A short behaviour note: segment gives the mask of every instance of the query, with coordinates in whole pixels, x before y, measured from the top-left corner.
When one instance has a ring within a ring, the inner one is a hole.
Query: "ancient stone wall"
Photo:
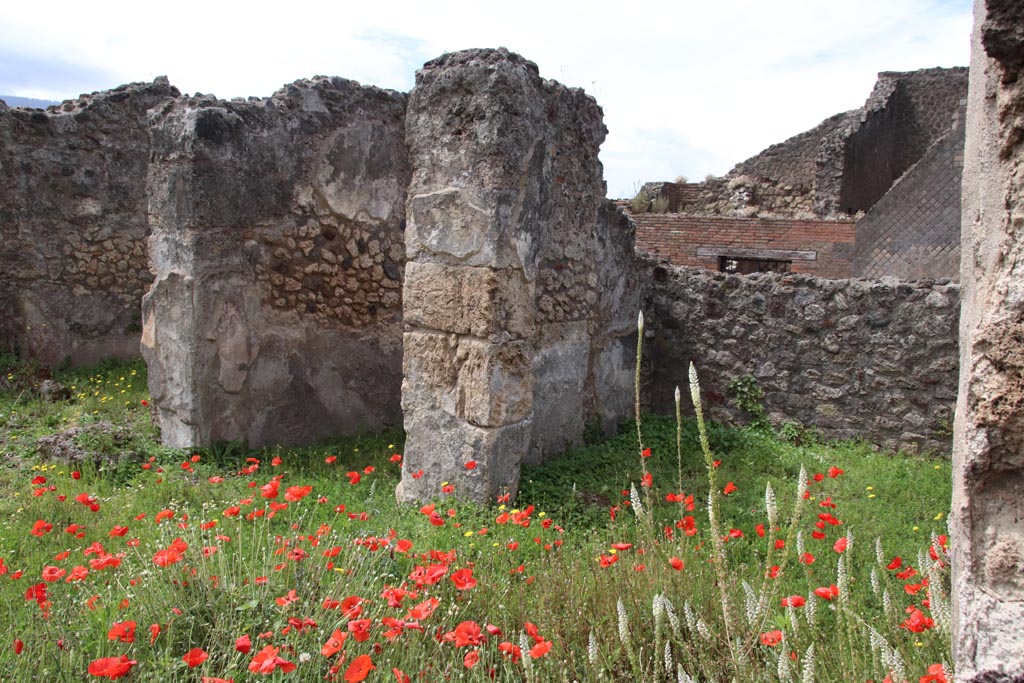
[[[822,143],[834,136],[853,119],[857,112],[849,112],[832,116],[813,128],[772,146],[737,165],[725,177],[708,179],[698,201],[692,206],[694,212],[728,213],[746,211],[791,216],[814,212]]]
[[[779,260],[790,261],[790,271],[825,277],[851,277],[853,273],[853,246],[856,223],[851,220],[820,220],[742,218],[708,215],[643,213],[631,215],[636,224],[636,250],[670,261],[676,266],[692,266],[718,270],[720,257]]]
[[[137,83],[71,100],[45,111],[0,108],[0,349],[13,350],[51,365],[93,363],[109,355],[138,355],[141,298],[151,281],[146,255],[147,221],[146,170],[149,157],[147,110],[180,94],[162,78],[150,83]]]
[[[420,70],[409,103],[407,130],[413,172],[408,202],[404,380],[402,398],[407,439],[400,500],[423,500],[441,496],[443,484],[454,487],[454,494],[483,501],[516,490],[521,462],[536,462],[580,441],[588,413],[613,421],[627,413],[630,364],[622,340],[635,329],[637,295],[631,224],[605,199],[598,149],[606,134],[599,106],[583,92],[541,79],[535,64],[504,50],[471,50],[442,56]]]
[[[857,223],[854,257],[854,271],[857,276],[878,278],[888,275],[906,279],[930,277],[944,277],[958,280],[960,264],[960,203],[964,132],[963,120],[959,117],[948,133],[933,144],[916,164],[912,165],[889,190]]]
[[[888,449],[949,451],[957,365],[958,285],[931,281],[908,282],[825,279],[790,274],[727,275],[694,268],[679,268],[648,262],[651,279],[644,296],[646,330],[644,395],[653,411],[672,412],[674,386],[686,387],[688,363],[692,361],[697,368],[711,419],[729,423],[750,419],[732,404],[732,382],[750,374],[765,394],[764,404],[773,423],[794,422],[817,429],[826,438],[867,439]]]
[[[144,301],[142,345],[165,444],[186,446],[238,439],[253,445],[313,442],[317,439],[398,422],[401,363],[401,289],[404,254],[405,191],[410,177],[404,138],[405,95],[338,79],[319,78],[290,84],[267,99],[223,101],[201,97],[183,98],[154,112],[148,186],[153,234],[149,245],[156,282]]]
[[[1024,525],[1024,279],[1020,276],[1024,265],[1024,99],[1024,4],[1015,0],[976,0],[970,83],[968,99],[962,203],[963,208],[961,358],[960,387],[956,414],[951,529],[953,600],[953,647],[957,682],[1014,683],[1024,680]]]
[[[836,154],[823,154],[817,187],[816,210],[822,214],[840,212],[849,214],[870,209],[906,170],[921,158],[931,145],[948,131],[966,93],[967,68],[940,69],[936,68],[910,72],[883,72],[857,120],[826,145]],[[834,168],[836,161],[841,163],[840,168]]]
[[[685,205],[679,201],[674,183],[650,183],[644,186],[649,196],[648,210],[750,217],[754,216],[810,218],[852,214],[867,210],[885,194],[897,178],[924,155],[928,148],[947,132],[966,92],[967,68],[935,68],[909,72],[882,72],[863,108],[831,116],[816,127],[785,140],[736,165],[726,176],[704,180],[696,189],[687,188]]]

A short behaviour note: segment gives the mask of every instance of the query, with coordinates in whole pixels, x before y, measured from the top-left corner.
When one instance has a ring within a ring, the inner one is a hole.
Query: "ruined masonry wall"
[[[857,223],[854,257],[854,272],[861,277],[881,278],[888,275],[905,279],[929,277],[945,277],[959,281],[960,257],[960,199],[963,162],[964,124],[960,118],[950,131],[931,146],[928,150]]]
[[[404,141],[405,95],[340,79],[320,77],[290,84],[267,99],[225,102],[205,97],[183,98],[153,112],[153,156],[148,176],[152,230],[149,246],[156,281],[145,299],[142,344],[165,443],[184,447],[240,438],[252,446],[310,442],[363,428],[373,429],[398,422],[401,363],[401,287],[403,278],[405,195],[410,173]]]
[[[957,683],[1011,683],[1024,680],[1024,527],[1024,281],[1020,275],[1024,262],[1024,95],[1024,4],[1015,0],[976,0],[965,148],[962,203],[962,258],[963,308],[960,331],[961,363],[953,461],[953,495],[951,516],[953,649]]]
[[[148,229],[145,175],[149,157],[147,110],[179,95],[162,77],[151,83],[137,83],[71,100],[45,111],[0,108],[0,349],[20,352],[50,365],[94,363],[109,355],[138,356],[141,298],[152,280],[145,251]]]
[[[424,65],[410,98],[407,125],[413,173],[408,202],[404,380],[402,398],[407,440],[399,500],[428,500],[439,496],[444,483],[454,486],[455,494],[485,502],[497,494],[515,493],[521,463],[539,461],[580,441],[587,416],[602,416],[612,422],[626,414],[620,396],[628,397],[630,366],[622,341],[635,327],[637,293],[631,224],[606,200],[598,149],[606,134],[599,106],[583,93],[540,78],[536,65],[504,50],[472,50],[445,55]]]
[[[765,393],[764,404],[773,423],[794,422],[817,429],[825,438],[869,440],[888,449],[949,451],[957,369],[958,286],[927,281],[912,282],[823,279],[800,275],[769,274],[738,276],[648,262],[651,279],[644,296],[646,330],[644,394],[656,412],[672,413],[674,386],[686,387],[688,363],[696,364],[710,418],[729,424],[748,420],[731,403],[730,383],[751,374]]]

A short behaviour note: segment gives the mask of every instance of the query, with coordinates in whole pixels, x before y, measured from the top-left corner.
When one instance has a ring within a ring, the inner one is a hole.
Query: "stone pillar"
[[[632,269],[632,232],[604,214],[604,185],[597,151],[606,133],[598,105],[582,92],[540,78],[535,64],[503,49],[467,51],[445,55],[424,65],[410,97],[406,129],[412,168],[407,207],[403,408],[407,437],[403,478],[396,495],[403,501],[439,498],[446,483],[457,496],[482,501],[516,491],[521,462],[536,462],[579,441],[588,415],[618,408],[605,395],[595,396],[593,377],[605,374],[621,380],[631,367],[614,348],[631,323],[623,322],[619,307],[636,309],[635,282],[623,275]],[[613,277],[624,296],[610,305],[601,296],[603,267],[620,268]]]
[[[309,443],[362,429],[377,429],[400,420],[401,302],[405,192],[410,175],[404,141],[405,95],[339,79],[317,78],[288,85],[270,98],[224,102],[208,97],[183,98],[154,114],[151,132],[153,150],[148,179],[151,223],[150,254],[156,282],[144,300],[142,346],[164,442],[177,447],[200,446],[223,440],[240,440],[252,445]]]
[[[957,681],[998,683],[1024,681],[1024,509],[1024,200],[1024,5],[1018,0],[976,0],[968,101],[962,201],[962,292],[960,384],[955,429],[951,535],[953,582],[953,643]]]

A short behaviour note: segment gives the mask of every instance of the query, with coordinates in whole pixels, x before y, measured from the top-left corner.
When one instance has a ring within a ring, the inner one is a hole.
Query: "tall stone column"
[[[609,240],[611,220],[603,214],[604,187],[598,149],[606,134],[600,108],[584,93],[541,78],[535,64],[502,50],[472,50],[445,55],[424,65],[410,96],[406,127],[412,170],[407,206],[403,407],[407,438],[403,479],[396,494],[401,501],[439,498],[446,491],[481,502],[517,489],[520,464],[560,452],[581,438],[585,417],[600,409],[593,383],[595,363],[618,378],[628,366],[596,330],[600,318],[617,318],[609,337],[628,333],[628,324],[617,320],[619,301],[608,316],[600,291],[603,267],[632,268],[632,233]],[[623,295],[621,304],[636,311],[635,296]]]
[[[1018,0],[976,0],[968,101],[962,201],[962,293],[960,386],[955,426],[953,511],[951,519],[953,587],[953,644],[958,681],[991,682],[1024,681],[1024,509],[1024,200],[1024,5]]]

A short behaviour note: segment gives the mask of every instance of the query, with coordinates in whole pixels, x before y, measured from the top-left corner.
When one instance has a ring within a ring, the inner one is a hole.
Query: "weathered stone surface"
[[[448,266],[435,263],[413,261],[406,267],[406,285],[405,322],[407,326],[427,328],[488,339],[495,342],[527,338],[531,333],[534,321],[533,302],[521,271],[512,269],[497,270],[483,267],[463,266]]]
[[[689,361],[697,367],[711,418],[728,424],[747,419],[732,404],[731,382],[751,374],[765,393],[764,404],[773,423],[794,422],[816,429],[829,438],[870,440],[888,449],[950,452],[949,430],[957,365],[957,285],[916,282],[823,279],[792,274],[726,275],[693,268],[678,268],[649,262],[653,274],[644,302],[646,326],[644,398],[657,412],[672,413],[674,386],[686,386]]]
[[[404,322],[407,326],[403,402],[407,435],[406,462],[398,495],[403,501],[438,497],[444,482],[455,483],[455,494],[482,501],[517,490],[519,464],[557,453],[580,440],[587,417],[618,418],[617,403],[596,389],[595,378],[621,376],[620,358],[603,350],[629,332],[639,292],[633,264],[633,225],[605,201],[597,150],[605,134],[599,107],[586,94],[540,78],[535,65],[505,50],[471,50],[442,56],[421,69],[410,99],[406,126],[413,176],[409,191]],[[477,470],[464,470],[466,458],[481,463]],[[622,307],[633,307],[631,316],[622,315]]]
[[[961,361],[960,386],[956,415],[951,526],[953,585],[953,644],[957,681],[1006,681],[1024,679],[1024,637],[1019,626],[1024,622],[1024,301],[1024,239],[1024,114],[1024,4],[1010,0],[976,0],[967,121],[963,190]]]
[[[0,252],[0,349],[15,350],[49,365],[94,363],[106,356],[138,356],[139,313],[141,297],[151,281],[144,247],[148,228],[145,176],[150,151],[146,111],[180,94],[162,77],[151,83],[135,83],[68,101],[45,110],[3,109],[0,113]]]
[[[321,438],[394,423],[398,419],[401,352],[401,286],[405,190],[409,174],[404,141],[405,96],[340,79],[319,78],[292,83],[265,100],[223,102],[206,98],[183,98],[155,112],[152,124],[153,156],[148,178],[152,231],[149,247],[156,281],[144,302],[143,351],[150,369],[150,390],[158,409],[164,442],[179,446],[204,445],[215,441],[241,439],[252,445],[311,442]]]

